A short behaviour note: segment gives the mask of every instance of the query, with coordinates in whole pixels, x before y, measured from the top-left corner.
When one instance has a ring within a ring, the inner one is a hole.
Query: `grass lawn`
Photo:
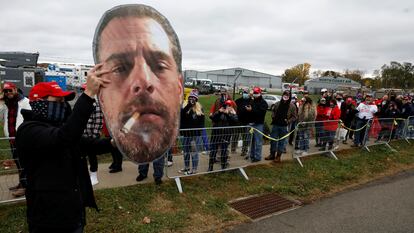
[[[270,193],[276,193],[298,199],[307,204],[314,200],[374,179],[408,169],[414,169],[414,144],[408,144],[403,141],[392,142],[393,148],[397,149],[399,153],[392,153],[383,146],[372,147],[372,153],[357,149],[337,152],[338,161],[321,156],[314,156],[307,158],[302,169],[295,161],[276,165],[272,164],[248,167],[246,171],[251,180],[247,181],[236,171],[191,177],[182,179],[184,194],[178,194],[174,180],[168,181],[158,188],[153,183],[127,187],[99,190],[95,192],[100,211],[88,210],[86,232],[201,232],[206,231],[219,232],[236,224],[249,221],[246,217],[240,215],[230,209],[227,204],[230,200],[255,194]],[[0,206],[0,232],[25,232],[25,204],[20,204]],[[146,216],[152,221],[145,225],[142,220]]]

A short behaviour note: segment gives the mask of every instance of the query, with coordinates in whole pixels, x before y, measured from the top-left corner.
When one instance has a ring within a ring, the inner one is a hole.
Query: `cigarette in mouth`
[[[121,132],[125,133],[129,133],[129,131],[130,131],[132,127],[138,119],[140,117],[140,113],[137,112],[133,114],[123,126],[121,130]]]

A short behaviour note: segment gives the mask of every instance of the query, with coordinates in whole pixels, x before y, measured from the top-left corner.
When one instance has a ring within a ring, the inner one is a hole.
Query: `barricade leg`
[[[243,177],[247,180],[249,180],[249,178],[246,173],[244,169],[243,168],[239,168],[239,170]]]
[[[180,179],[181,178],[177,177],[175,179],[176,185],[178,189],[179,193],[183,193],[183,191]]]

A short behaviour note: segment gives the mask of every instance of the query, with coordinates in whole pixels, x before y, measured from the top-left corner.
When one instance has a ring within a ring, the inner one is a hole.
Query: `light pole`
[[[233,100],[235,100],[235,96],[236,82],[238,78],[239,78],[242,73],[242,70],[240,69],[236,69],[235,72],[235,78],[233,82]]]

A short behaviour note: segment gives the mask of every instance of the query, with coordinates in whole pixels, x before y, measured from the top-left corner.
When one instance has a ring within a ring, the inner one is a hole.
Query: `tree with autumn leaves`
[[[308,63],[302,63],[304,64],[299,64],[291,68],[285,70],[284,74],[282,74],[282,81],[287,83],[291,83],[294,81],[299,84],[304,86],[304,82],[309,79],[309,74],[311,65]]]

